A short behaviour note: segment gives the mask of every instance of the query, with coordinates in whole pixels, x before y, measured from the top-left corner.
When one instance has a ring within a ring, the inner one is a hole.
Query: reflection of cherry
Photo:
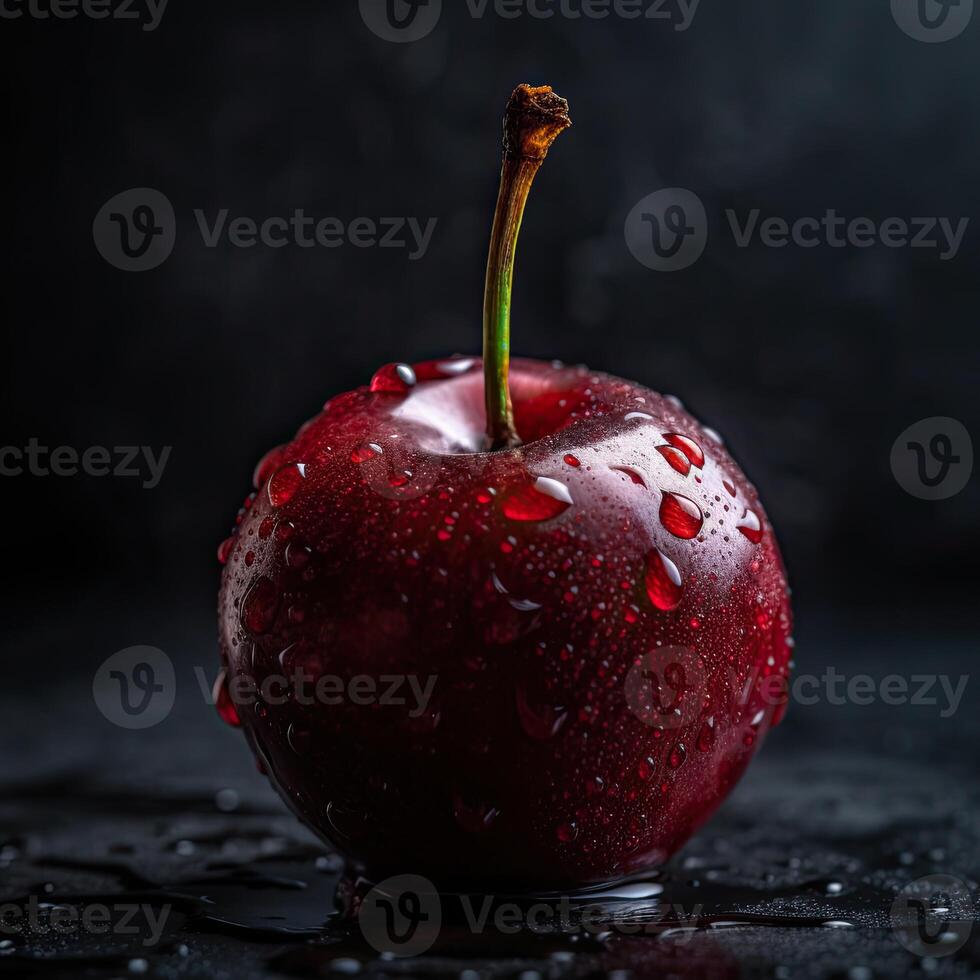
[[[508,107],[501,192],[494,224],[485,303],[485,356],[385,366],[365,388],[337,396],[287,444],[265,457],[233,538],[219,550],[225,562],[219,604],[222,657],[229,679],[245,677],[258,684],[298,662],[315,677],[339,677],[348,693],[358,678],[435,679],[427,703],[342,702],[238,706],[241,727],[285,800],[319,833],[377,877],[403,872],[427,875],[440,885],[562,887],[613,880],[661,863],[707,818],[737,781],[773,717],[759,690],[766,678],[788,674],[790,613],[782,561],[755,490],[719,442],[674,400],[624,380],[578,367],[509,358],[509,300],[516,237],[527,192],[550,143],[567,124],[566,104],[549,90],[521,86]],[[665,713],[653,702],[643,659],[659,652],[647,665],[664,685]]]

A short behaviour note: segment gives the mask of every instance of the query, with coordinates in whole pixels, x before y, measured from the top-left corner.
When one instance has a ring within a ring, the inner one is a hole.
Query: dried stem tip
[[[506,159],[516,160],[520,159],[543,160],[553,142],[561,132],[571,126],[567,101],[553,92],[550,86],[533,87],[527,84],[521,84],[513,91],[507,106],[504,121],[504,154]]]

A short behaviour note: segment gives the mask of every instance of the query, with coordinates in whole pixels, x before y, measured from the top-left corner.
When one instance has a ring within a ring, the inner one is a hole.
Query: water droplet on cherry
[[[385,365],[378,370],[371,379],[370,388],[371,392],[382,392],[404,394],[417,383],[416,374],[410,365],[402,363],[393,363]]]
[[[558,824],[555,832],[558,840],[562,843],[571,843],[578,837],[579,829],[577,825],[574,821]]]
[[[714,719],[710,718],[702,726],[697,737],[696,745],[699,752],[709,752],[713,746],[715,737],[714,723]]]
[[[217,557],[220,564],[226,564],[232,552],[235,545],[236,539],[234,535],[232,535],[222,541],[218,547],[217,552]]]
[[[652,756],[648,756],[641,760],[637,767],[637,773],[640,779],[644,781],[650,781],[656,770],[656,761]]]
[[[499,810],[490,804],[482,801],[473,803],[466,799],[457,791],[453,796],[453,811],[456,821],[463,830],[472,833],[478,833],[488,830],[499,814]]]
[[[676,565],[658,549],[654,548],[647,556],[645,583],[647,593],[654,606],[663,611],[669,611],[679,606],[683,593],[682,579]]]
[[[761,541],[763,534],[761,522],[757,514],[751,508],[746,508],[740,523],[736,525],[738,530],[753,543],[757,544]]]
[[[627,476],[631,481],[633,483],[640,486],[646,487],[645,481],[641,474],[632,468],[624,466],[614,466],[610,468],[615,471],[620,472]]]
[[[541,703],[530,697],[524,684],[518,684],[515,693],[518,716],[523,729],[530,737],[541,741],[549,739],[556,735],[566,721],[569,714],[564,706]]]
[[[664,490],[659,512],[661,522],[668,531],[675,536],[684,539],[690,539],[695,537],[700,533],[704,520],[703,515],[698,505],[688,498]]]
[[[311,734],[308,730],[298,727],[294,724],[290,724],[287,731],[287,741],[293,751],[298,755],[303,755],[307,754],[310,748],[312,740]]]
[[[241,723],[236,706],[232,698],[229,687],[228,672],[223,668],[216,679],[212,693],[218,714],[225,723],[233,727],[240,727]]]
[[[687,456],[674,446],[657,446],[657,450],[674,470],[682,475],[686,476],[690,473],[691,463]]]
[[[305,464],[299,463],[291,463],[276,472],[269,481],[267,490],[269,499],[273,507],[281,507],[288,503],[299,489],[305,478]]]
[[[531,484],[518,489],[503,499],[502,507],[504,515],[512,520],[525,521],[539,521],[551,519],[563,513],[573,502],[570,492],[565,485],[551,478],[539,477]]]
[[[275,585],[268,577],[260,576],[252,584],[245,595],[241,608],[241,624],[246,630],[254,635],[260,635],[269,631],[274,623],[278,609],[279,595]]]
[[[378,455],[382,454],[383,450],[380,446],[374,443],[369,443],[356,448],[350,453],[350,458],[353,463],[359,464],[371,459]]]
[[[253,473],[253,484],[256,490],[260,489],[279,467],[286,445],[278,445],[269,450],[258,462]]]
[[[665,433],[664,437],[669,445],[681,451],[688,459],[692,465],[703,469],[705,459],[703,451],[699,444],[691,438],[678,433]]]

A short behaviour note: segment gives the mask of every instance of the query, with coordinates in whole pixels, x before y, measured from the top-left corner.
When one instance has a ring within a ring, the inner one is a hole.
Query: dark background
[[[516,353],[588,364],[676,395],[724,437],[761,492],[782,544],[796,595],[799,667],[815,673],[827,664],[956,670],[972,664],[980,546],[980,491],[975,479],[953,499],[932,503],[909,496],[893,478],[888,456],[899,433],[920,418],[949,415],[978,432],[980,214],[980,21],[948,44],[919,44],[898,30],[885,0],[703,0],[687,32],[660,21],[470,18],[464,3],[447,0],[440,24],[426,40],[396,46],[366,29],[354,2],[170,2],[155,32],[128,21],[2,21],[6,102],[3,304],[7,341],[2,444],[173,446],[161,485],[146,491],[136,479],[3,477],[3,766],[19,782],[76,769],[136,786],[178,773],[181,786],[260,788],[240,740],[207,715],[192,685],[152,741],[114,729],[94,710],[91,675],[108,654],[136,643],[162,647],[177,661],[215,671],[216,550],[249,488],[254,462],[337,392],[365,383],[380,364],[478,350],[483,272],[499,164],[499,121],[516,82],[549,83],[570,100],[574,127],[556,146],[533,193],[520,246],[513,315]],[[413,263],[402,250],[204,247],[193,209],[263,218],[303,208],[316,218],[396,215],[439,218],[428,254]],[[958,257],[940,262],[936,249],[735,248],[722,212],[754,209],[791,220],[835,209],[849,218],[971,217]],[[773,753],[788,766],[796,747],[881,750],[890,764],[949,765],[948,785],[963,779],[963,715],[949,719],[791,711]],[[640,266],[624,245],[623,219],[639,198],[667,185],[689,188],[705,202],[711,227],[706,254],[690,269],[662,275]],[[177,211],[177,246],[160,268],[133,274],[111,267],[93,245],[92,219],[112,195],[141,185],[163,191]],[[887,796],[869,809],[882,820]]]

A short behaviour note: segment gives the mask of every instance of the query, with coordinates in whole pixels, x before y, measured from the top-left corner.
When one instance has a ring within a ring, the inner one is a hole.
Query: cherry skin
[[[791,649],[791,616],[784,564],[755,489],[716,437],[672,399],[609,375],[527,360],[511,363],[510,390],[520,446],[484,452],[484,382],[480,358],[455,359],[381,368],[370,385],[334,398],[284,446],[266,456],[256,471],[256,495],[220,556],[225,560],[219,600],[223,717],[239,724],[280,794],[301,819],[375,881],[399,872],[425,875],[440,887],[549,889],[586,887],[635,875],[667,860],[725,799],[783,709]],[[237,684],[260,687],[269,697],[231,705],[227,692]]]

